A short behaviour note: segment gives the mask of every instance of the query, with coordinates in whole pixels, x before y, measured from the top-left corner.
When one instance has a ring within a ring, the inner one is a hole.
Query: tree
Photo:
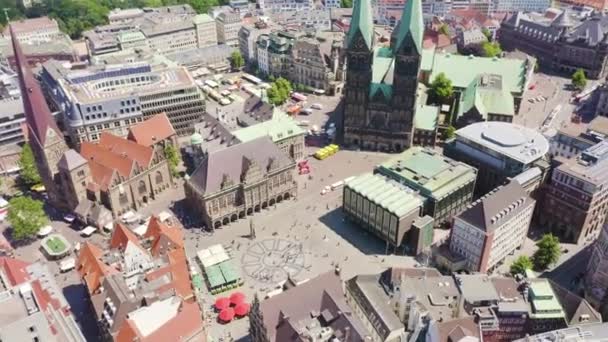
[[[447,24],[443,24],[439,27],[438,32],[447,36],[450,36],[450,30],[448,25]]]
[[[18,164],[21,168],[20,173],[20,178],[24,185],[30,186],[38,184],[41,182],[41,178],[39,174],[31,147],[27,142],[23,147]]]
[[[240,52],[238,50],[233,52],[232,53],[230,58],[231,66],[234,69],[240,69],[244,64],[244,59]]]
[[[431,93],[436,100],[443,102],[452,97],[453,93],[453,88],[451,80],[446,77],[445,73],[441,72],[435,78],[431,84]]]
[[[482,27],[482,32],[486,37],[488,41],[492,41],[492,34],[489,29],[484,27],[483,29]]]
[[[575,73],[572,76],[572,82],[573,86],[580,90],[584,89],[586,85],[587,81],[584,71],[581,69],[577,69]]]
[[[39,229],[49,222],[48,218],[45,213],[43,207],[43,202],[24,196],[22,197],[14,197],[9,202],[8,220],[12,227],[12,238],[16,240],[25,240],[33,237],[38,233]]]
[[[455,127],[450,125],[446,130],[445,133],[445,137],[446,139],[450,139],[454,137],[455,135],[455,131],[456,131]]]
[[[344,8],[352,8],[353,6],[352,0],[341,0],[341,7]]]
[[[499,56],[502,52],[502,50],[498,42],[486,42],[482,43],[482,48],[484,56],[485,57],[494,57]]]
[[[546,269],[551,265],[557,262],[561,254],[561,252],[558,238],[550,234],[545,234],[537,244],[538,249],[534,254],[532,260],[534,264],[536,270],[542,270]]]
[[[164,149],[164,153],[169,165],[170,170],[173,176],[177,177],[179,173],[178,174],[177,168],[181,160],[179,152],[175,146],[171,144],[167,144]]]
[[[515,275],[516,274],[525,274],[525,271],[533,268],[533,264],[531,259],[527,256],[523,255],[517,258],[510,267],[510,272]]]
[[[271,104],[278,105],[282,105],[289,97],[292,91],[291,83],[287,80],[281,77],[280,77],[270,84],[272,86],[268,89],[267,94],[269,100]]]

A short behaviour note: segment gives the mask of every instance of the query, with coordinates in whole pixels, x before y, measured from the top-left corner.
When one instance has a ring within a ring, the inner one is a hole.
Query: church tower
[[[418,77],[421,59],[424,26],[423,25],[422,13],[420,0],[408,0],[403,12],[400,23],[391,36],[391,48],[395,56],[393,80],[393,91],[392,106],[394,111],[392,117],[393,123],[399,131],[406,132],[409,136],[405,147],[408,148],[412,145],[413,126],[416,104],[416,99],[418,83]]]
[[[42,93],[40,86],[30,70],[18,40],[11,26],[11,34],[16,66],[18,73],[20,86],[28,133],[28,140],[33,152],[38,170],[49,197],[51,204],[60,208],[65,208],[65,201],[63,201],[59,187],[61,181],[59,176],[58,163],[62,156],[68,149],[63,136],[54,119]]]
[[[372,79],[372,69],[374,38],[374,28],[372,16],[373,15],[370,0],[355,0],[352,17],[349,30],[346,38],[345,45],[347,64],[346,78],[344,96],[344,114],[343,118],[344,136],[344,140],[348,144],[360,145],[358,127],[364,127],[366,122],[366,114],[369,90]]]

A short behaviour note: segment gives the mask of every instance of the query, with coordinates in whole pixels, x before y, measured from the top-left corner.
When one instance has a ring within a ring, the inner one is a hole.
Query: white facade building
[[[217,32],[218,42],[224,44],[235,46],[239,45],[238,33],[242,25],[241,18],[239,13],[231,12],[222,12],[217,16],[216,21]]]
[[[518,182],[514,181],[491,192],[470,205],[466,210],[455,218],[450,241],[450,250],[466,258],[466,268],[473,272],[486,272],[491,271],[511,253],[522,246],[525,240],[532,217],[536,201],[529,197],[524,189]]]

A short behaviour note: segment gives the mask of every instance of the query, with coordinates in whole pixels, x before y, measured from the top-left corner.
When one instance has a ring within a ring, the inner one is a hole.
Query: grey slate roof
[[[591,18],[584,21],[579,25],[573,28],[567,35],[567,42],[583,41],[587,46],[595,46],[602,42],[608,32],[608,16],[596,14]]]
[[[268,172],[267,170],[271,160],[279,167],[284,167],[294,163],[271,141],[269,137],[263,137],[246,142],[234,145],[211,153],[192,174],[189,183],[205,194],[211,194],[221,190],[221,186],[225,176],[235,184],[239,184],[246,164],[245,160],[248,159],[257,163],[263,174]]]
[[[528,207],[529,203],[534,201],[527,194],[519,182],[511,182],[506,185],[497,188],[471,204],[471,205],[457,217],[463,220],[483,231],[488,232],[492,231]]]

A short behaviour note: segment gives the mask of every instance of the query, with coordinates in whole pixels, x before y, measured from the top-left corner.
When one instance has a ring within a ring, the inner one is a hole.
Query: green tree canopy
[[[502,52],[502,50],[498,42],[486,42],[482,43],[482,48],[484,56],[485,57],[494,57],[499,56]]]
[[[341,0],[341,2],[340,3],[342,8],[351,8],[353,7],[353,3],[352,0]]]
[[[550,234],[545,234],[537,244],[538,249],[534,254],[532,259],[536,270],[543,270],[547,269],[550,265],[555,264],[559,259],[561,252],[558,238]]]
[[[41,182],[41,178],[39,174],[31,147],[27,142],[23,147],[18,164],[21,168],[20,173],[20,178],[23,183],[28,186],[39,184]]]
[[[9,202],[8,220],[12,227],[12,238],[16,240],[24,240],[34,237],[38,232],[40,228],[46,225],[49,221],[44,211],[42,201],[32,199],[32,198],[24,196],[12,198]]]
[[[572,76],[572,83],[577,89],[581,90],[585,88],[587,81],[584,71],[581,69],[577,69],[575,73]]]
[[[431,84],[431,92],[433,96],[437,100],[442,102],[452,97],[453,93],[453,86],[451,80],[447,78],[447,76],[442,72],[437,75]]]
[[[164,149],[164,153],[169,165],[170,170],[173,176],[178,176],[178,173],[177,168],[181,161],[180,153],[179,152],[175,146],[171,144],[167,144]]]
[[[527,256],[523,255],[517,258],[510,267],[510,273],[515,275],[516,274],[525,274],[525,270],[528,270],[533,268],[533,264],[531,259]]]
[[[267,95],[270,102],[275,105],[280,105],[284,103],[289,98],[291,91],[292,93],[292,88],[291,83],[287,80],[281,77],[277,78],[271,85],[267,92]]]
[[[236,50],[231,54],[230,61],[231,65],[233,69],[240,69],[244,64],[244,59],[240,52],[241,51]]]

